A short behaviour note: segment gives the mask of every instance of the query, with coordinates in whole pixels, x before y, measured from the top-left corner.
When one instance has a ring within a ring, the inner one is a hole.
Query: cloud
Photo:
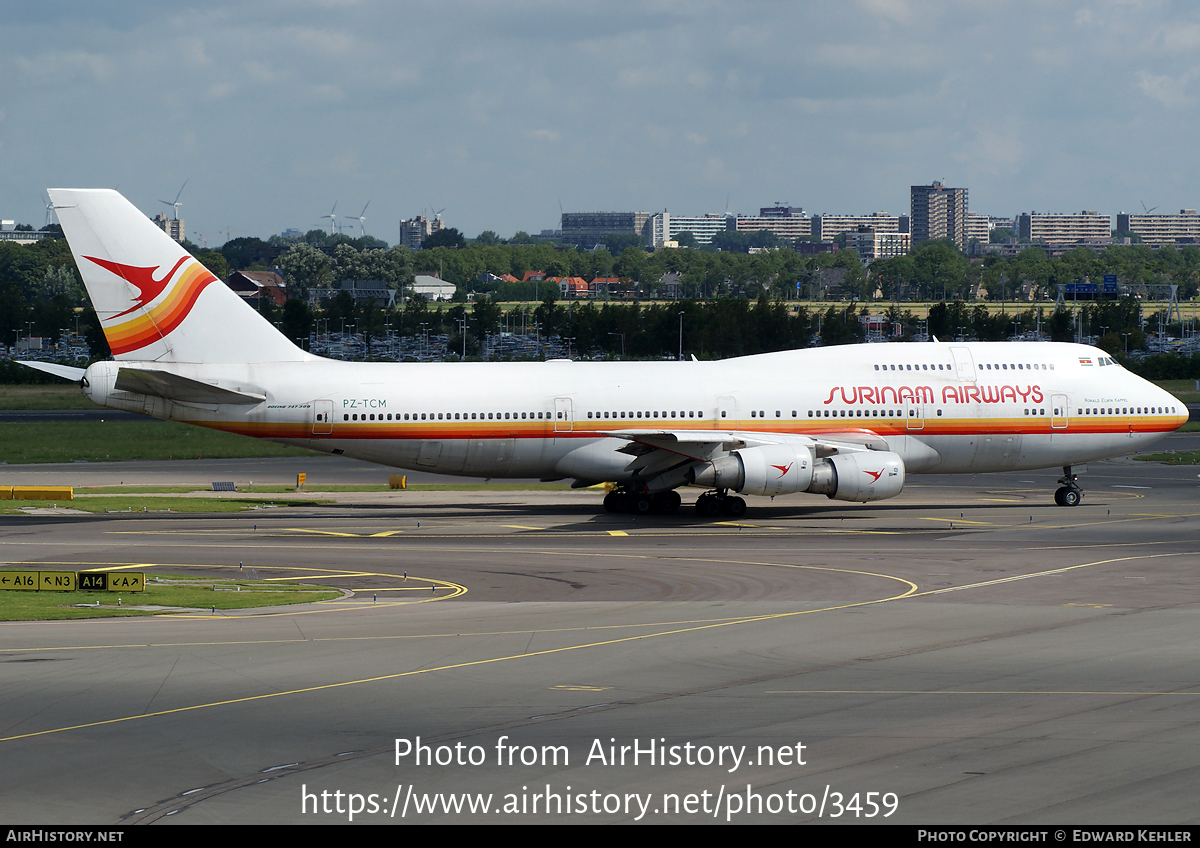
[[[1195,75],[1192,71],[1179,76],[1159,75],[1154,75],[1144,71],[1138,71],[1138,88],[1148,97],[1170,108],[1176,108],[1189,106],[1194,102],[1194,98],[1187,94],[1188,82]]]

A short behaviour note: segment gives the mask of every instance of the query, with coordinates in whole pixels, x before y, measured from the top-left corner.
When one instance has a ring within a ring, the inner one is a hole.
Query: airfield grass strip
[[[341,592],[328,586],[305,584],[289,584],[249,580],[203,579],[173,575],[147,575],[146,591],[133,593],[93,592],[84,591],[60,592],[0,591],[0,621],[17,621],[139,616],[171,613],[179,609],[230,610],[315,602],[341,597]],[[164,610],[136,610],[129,607],[145,605],[168,607]],[[26,570],[37,566],[32,564],[21,568]],[[78,604],[101,606],[74,606]]]
[[[100,408],[85,396],[77,384],[42,385],[22,385],[0,384],[0,410],[57,410],[90,409],[95,410]]]
[[[0,423],[0,462],[9,464],[26,463],[55,463],[79,461],[157,460],[211,458],[219,459],[311,456],[322,455],[311,451],[244,436],[181,423],[148,420],[139,421]]]

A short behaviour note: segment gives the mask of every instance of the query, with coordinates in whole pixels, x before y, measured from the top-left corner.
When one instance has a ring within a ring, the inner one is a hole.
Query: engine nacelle
[[[894,497],[902,491],[905,479],[905,467],[900,456],[892,452],[870,451],[856,451],[829,457],[818,463],[814,469],[812,482],[806,491],[825,494],[831,499],[864,502]]]
[[[144,412],[145,395],[116,391],[115,384],[121,363],[113,361],[98,361],[91,364],[85,372],[83,383],[84,393],[94,403],[112,408],[138,412]]]
[[[693,474],[690,482],[699,485],[751,494],[771,496],[805,491],[809,487],[813,473],[813,458],[808,446],[783,444],[741,449],[713,461]]]
[[[734,451],[690,473],[689,483],[750,494],[770,496],[803,492],[824,494],[833,499],[863,502],[894,497],[900,493],[904,485],[905,471],[901,457],[893,452],[871,451],[855,451],[816,461],[806,446],[784,445],[761,446]]]

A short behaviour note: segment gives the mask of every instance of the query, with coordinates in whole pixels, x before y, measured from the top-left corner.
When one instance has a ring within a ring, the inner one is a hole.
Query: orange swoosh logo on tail
[[[218,279],[190,256],[184,256],[160,281],[153,276],[160,266],[143,268],[86,257],[137,287],[140,295],[134,299],[134,306],[105,320],[110,321],[135,311],[141,310],[124,322],[104,325],[103,329],[112,353],[116,355],[138,350],[169,335],[185,320],[203,289]],[[146,309],[146,305],[165,291],[165,295],[157,305]]]
[[[138,289],[139,295],[133,299],[135,304],[128,309],[110,317],[117,318],[144,307],[160,295],[176,272],[190,257],[182,257],[168,273],[160,280],[156,280],[153,275],[162,266],[140,267],[122,264],[89,256],[84,257],[120,277]]]

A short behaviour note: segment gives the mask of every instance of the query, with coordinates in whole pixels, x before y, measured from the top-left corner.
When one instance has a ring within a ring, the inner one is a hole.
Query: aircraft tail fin
[[[104,189],[49,189],[50,197],[115,359],[146,361],[202,363],[253,363],[299,361],[313,358],[296,346],[119,193]]]

